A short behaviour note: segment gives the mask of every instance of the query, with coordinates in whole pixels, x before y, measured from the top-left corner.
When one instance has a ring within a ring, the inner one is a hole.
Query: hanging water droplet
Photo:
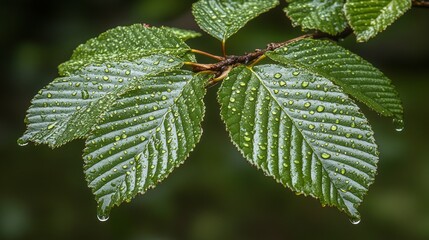
[[[393,119],[393,123],[396,131],[400,132],[403,131],[404,127],[404,121],[401,119]]]
[[[28,141],[23,138],[19,138],[17,141],[17,144],[20,146],[24,146],[28,145]]]
[[[108,220],[109,218],[109,216],[107,215],[97,214],[97,217],[100,222],[104,222]]]
[[[352,218],[348,220],[354,225],[356,225],[360,223],[361,221],[361,219],[359,218]]]

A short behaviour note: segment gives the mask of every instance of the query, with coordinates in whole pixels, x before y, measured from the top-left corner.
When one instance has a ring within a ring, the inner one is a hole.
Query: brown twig
[[[425,1],[413,0],[412,2],[412,6],[414,7],[423,8],[429,8],[429,1]]]
[[[337,41],[342,38],[346,37],[352,33],[351,29],[347,28],[346,30],[339,34],[334,36],[321,32],[311,33],[313,34],[307,34],[279,43],[269,43],[265,49],[258,49],[253,52],[244,55],[238,56],[230,55],[232,56],[227,56],[220,61],[216,63],[208,64],[203,64],[188,62],[184,64],[192,66],[194,72],[208,71],[216,73],[215,77],[217,82],[221,80],[225,72],[231,70],[231,66],[232,67],[239,64],[247,64],[251,63],[253,65],[257,62],[263,58],[265,53],[280,48],[289,44],[303,39],[310,38],[316,39],[325,38],[331,39]]]

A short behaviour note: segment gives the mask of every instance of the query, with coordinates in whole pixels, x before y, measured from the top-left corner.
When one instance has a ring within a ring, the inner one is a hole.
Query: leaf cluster
[[[309,195],[319,199],[322,205],[335,206],[356,221],[361,217],[357,210],[375,177],[378,159],[378,152],[371,127],[355,101],[361,102],[381,115],[392,118],[401,126],[403,122],[403,109],[395,88],[384,74],[362,58],[338,45],[333,41],[319,38],[334,38],[350,26],[358,41],[365,41],[382,31],[411,6],[409,0],[349,0],[345,1],[293,0],[284,9],[293,24],[326,33],[312,33],[280,43],[272,43],[265,49],[241,56],[217,56],[189,47],[184,41],[201,36],[198,32],[168,27],[151,27],[139,24],[111,29],[77,47],[70,59],[59,66],[59,77],[39,92],[32,101],[26,118],[27,130],[17,142],[21,145],[31,142],[57,147],[76,139],[85,138],[84,169],[86,179],[98,203],[99,220],[106,220],[112,207],[129,201],[139,193],[143,194],[168,176],[175,168],[183,163],[199,141],[202,133],[201,124],[205,112],[203,100],[207,87],[221,82],[218,92],[221,114],[232,141],[247,160],[267,175],[299,194]],[[221,41],[226,53],[226,41],[249,21],[277,6],[279,0],[200,0],[193,5],[192,11],[198,25],[209,34]],[[211,64],[197,63],[195,53],[206,55],[218,61]]]

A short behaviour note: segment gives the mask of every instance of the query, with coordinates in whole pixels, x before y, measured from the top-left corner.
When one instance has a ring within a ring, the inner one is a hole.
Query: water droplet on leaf
[[[280,73],[276,73],[275,75],[274,73],[274,78],[278,79],[282,77],[282,74]]]
[[[393,122],[394,126],[396,131],[400,132],[403,131],[404,127],[404,121],[401,119],[394,119]]]
[[[108,220],[109,218],[109,216],[107,215],[97,214],[97,217],[100,222],[104,222]]]
[[[89,94],[87,90],[85,90],[81,91],[82,100],[83,99],[88,99],[89,98]]]
[[[19,138],[17,141],[17,144],[20,146],[24,146],[28,145],[28,141],[23,138]]]
[[[361,221],[361,219],[359,218],[353,218],[349,219],[352,224],[356,225],[360,223]]]
[[[310,82],[305,81],[303,82],[302,82],[301,86],[304,88],[308,87],[309,83]]]
[[[316,110],[318,112],[323,112],[325,109],[325,107],[321,105],[319,105]]]

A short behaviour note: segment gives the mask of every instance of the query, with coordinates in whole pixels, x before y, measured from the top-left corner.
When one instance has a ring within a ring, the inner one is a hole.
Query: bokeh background
[[[116,0],[28,1],[17,0],[0,2],[1,89],[0,100],[0,239],[146,239],[189,239],[193,240],[232,239],[429,239],[429,132],[428,127],[429,105],[429,9],[413,9],[376,38],[364,44],[357,44],[352,36],[340,43],[371,62],[393,80],[404,102],[406,123],[404,131],[396,132],[390,119],[380,117],[363,107],[373,127],[381,151],[378,175],[361,207],[362,223],[352,226],[346,215],[333,208],[322,208],[318,201],[309,197],[297,196],[251,166],[243,159],[230,142],[220,119],[216,99],[216,88],[211,88],[206,98],[207,109],[202,140],[185,164],[179,168],[155,189],[112,211],[110,219],[106,222],[99,222],[96,217],[96,204],[84,179],[81,153],[84,146],[83,141],[75,141],[54,151],[45,146],[17,147],[16,140],[25,130],[23,120],[30,101],[37,91],[55,78],[57,65],[67,60],[76,46],[112,27],[137,23],[148,23],[156,26],[165,25],[198,30],[190,11],[192,0],[144,0],[124,1]],[[238,54],[258,48],[263,48],[267,43],[280,41],[301,35],[300,29],[292,27],[280,7],[250,23],[228,42],[229,54]],[[219,43],[205,34],[202,38],[189,41],[192,47],[220,54]]]

